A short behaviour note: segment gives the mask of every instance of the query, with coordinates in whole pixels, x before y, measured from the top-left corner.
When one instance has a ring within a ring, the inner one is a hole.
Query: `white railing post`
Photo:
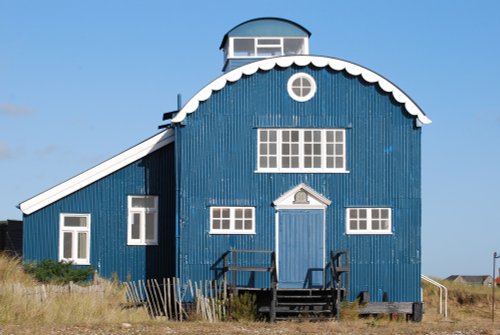
[[[438,287],[440,291],[439,313],[439,314],[443,314],[446,319],[448,315],[448,290],[445,286],[434,280],[422,274],[421,278],[429,283]],[[443,289],[445,294],[444,301],[444,314],[443,311],[443,295],[442,297]]]

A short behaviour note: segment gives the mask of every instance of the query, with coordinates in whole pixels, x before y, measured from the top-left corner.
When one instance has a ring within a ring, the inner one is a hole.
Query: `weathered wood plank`
[[[413,314],[413,302],[372,302],[367,304],[361,309],[360,313],[361,315],[376,314]]]

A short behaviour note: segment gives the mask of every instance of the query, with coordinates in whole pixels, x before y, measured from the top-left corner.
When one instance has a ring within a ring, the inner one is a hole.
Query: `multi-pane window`
[[[346,172],[346,157],[345,150],[346,142],[344,129],[258,129],[258,172]]]
[[[211,207],[210,228],[210,234],[250,234],[255,233],[255,207]]]
[[[392,234],[391,208],[347,208],[347,227],[346,232],[349,234]]]
[[[267,130],[265,131],[259,131],[259,149],[260,153],[259,158],[259,167],[264,168],[277,168],[278,164],[277,159],[278,161],[277,150],[277,130]]]
[[[90,265],[90,259],[89,255],[90,247],[90,214],[60,214],[60,227],[59,250],[59,260],[66,261],[81,265]]]
[[[299,136],[300,132],[297,130],[281,130],[281,164],[282,168],[299,168],[299,162],[300,158],[299,153]]]
[[[295,37],[260,37],[258,38],[250,37],[244,38],[231,38],[232,48],[231,47],[230,57],[235,58],[246,58],[267,57],[271,57],[285,55],[294,55],[307,54],[307,41],[305,38]]]
[[[145,196],[128,196],[128,245],[156,245],[158,242],[158,197],[149,195]]]

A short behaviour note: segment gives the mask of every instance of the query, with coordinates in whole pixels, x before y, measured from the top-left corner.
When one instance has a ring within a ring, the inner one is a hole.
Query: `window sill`
[[[351,232],[346,232],[347,235],[393,235],[393,232],[385,232],[371,231],[367,231],[357,232],[349,231]]]
[[[70,263],[73,265],[84,266],[89,266],[91,265],[89,261],[77,261],[69,259],[62,259],[58,260],[61,262]]]
[[[309,173],[314,174],[348,174],[351,172],[348,170],[297,170],[293,169],[287,170],[265,170],[261,169],[263,170],[254,170],[254,173],[269,173],[298,174],[298,173],[305,174]]]
[[[155,246],[160,245],[157,242],[153,243],[149,243],[133,242],[128,242],[127,245],[130,246]]]
[[[253,232],[248,232],[230,231],[210,231],[209,234],[212,235],[256,235],[256,232],[252,231]]]

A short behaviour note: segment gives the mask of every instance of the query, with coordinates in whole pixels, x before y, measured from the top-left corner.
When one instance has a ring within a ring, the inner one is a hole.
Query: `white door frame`
[[[279,225],[280,210],[293,209],[299,210],[302,209],[316,209],[323,210],[323,268],[325,267],[326,261],[326,209],[331,203],[331,201],[308,186],[302,183],[301,183],[285,193],[273,202],[275,209],[275,252],[276,270],[279,287]],[[307,203],[296,201],[297,193],[302,191],[307,195],[306,199]],[[325,273],[323,273],[323,286],[325,283]]]

